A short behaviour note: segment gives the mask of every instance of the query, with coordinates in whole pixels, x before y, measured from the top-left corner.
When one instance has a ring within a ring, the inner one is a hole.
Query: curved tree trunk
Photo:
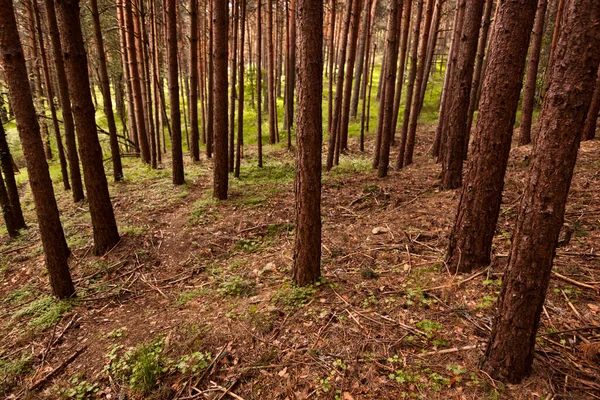
[[[492,242],[500,209],[505,174],[522,83],[529,39],[535,18],[536,1],[506,0],[499,4],[488,55],[487,72],[485,76],[476,131],[461,194],[458,212],[450,238],[447,260],[450,270],[466,273],[489,264]]]
[[[502,288],[498,303],[498,312],[486,350],[483,368],[493,377],[502,379],[512,383],[518,383],[531,372],[537,332],[548,286],[557,242],[564,219],[565,207],[576,161],[586,110],[589,106],[600,60],[600,3],[594,0],[570,0],[565,12],[564,26],[559,35],[552,74],[553,80],[547,92],[540,118],[540,131],[535,140],[535,148],[527,186],[522,198],[510,252],[508,269],[502,280]]]

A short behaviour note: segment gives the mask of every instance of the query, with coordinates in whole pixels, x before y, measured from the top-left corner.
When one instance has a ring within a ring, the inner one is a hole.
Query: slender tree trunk
[[[492,10],[494,4],[494,0],[486,0],[486,2],[477,52],[475,68],[473,75],[473,82],[471,88],[468,114],[467,119],[467,131],[469,135],[472,129],[473,117],[479,101],[480,88],[482,79],[485,62],[485,53],[489,35],[490,22]],[[466,154],[468,149],[463,153]],[[468,147],[468,140],[466,144]]]
[[[406,1],[404,5],[405,9],[403,13],[402,30],[401,36],[400,51],[399,55],[400,59],[399,67],[397,72],[396,89],[394,97],[394,101],[392,123],[392,143],[395,143],[395,139],[402,92],[402,86],[403,88],[406,66],[407,52],[410,24],[412,9],[412,1]]]
[[[562,27],[562,23],[566,0],[558,0],[558,4],[557,8],[555,24],[552,39],[546,72],[545,83],[545,89],[549,88],[552,79],[552,75],[554,60],[554,55],[556,51],[558,40]]]
[[[123,178],[123,173],[117,136],[117,132],[112,105],[112,100],[110,90],[110,85],[106,62],[106,56],[104,48],[100,19],[98,9],[97,0],[90,0],[90,5],[94,27],[96,43],[96,48],[98,55],[98,62],[100,77],[100,83],[102,90],[103,97],[104,111],[108,123],[110,144],[113,167],[113,179],[120,182]]]
[[[275,60],[273,38],[274,33],[273,22],[273,0],[267,0],[267,53],[268,63],[267,67],[268,71],[268,101],[269,123],[269,141],[271,145],[277,142],[279,136],[277,131],[276,114],[276,102],[275,95],[276,97],[275,76]]]
[[[403,121],[401,139],[397,161],[396,163],[397,169],[401,169],[406,163],[407,159],[412,159],[412,154],[410,154],[409,137],[409,125],[416,79],[417,75],[417,66],[419,42],[420,30],[424,0],[417,0],[417,6],[415,19],[413,25],[414,32],[413,35],[413,40],[411,44],[411,63],[408,78]]]
[[[372,71],[374,62],[374,57],[376,49],[376,44],[371,52],[371,29],[373,13],[371,13],[367,27],[369,31],[366,46],[364,66],[364,76],[362,80],[362,87],[361,91],[364,95],[362,99],[361,122],[359,147],[361,152],[364,152],[365,127],[368,132],[368,120],[367,103],[370,103],[370,97],[366,98],[367,88],[370,79],[372,84]],[[373,61],[369,62],[372,52]]]
[[[150,163],[151,159],[145,117],[146,115],[143,102],[142,83],[141,81],[138,54],[136,50],[136,36],[134,28],[133,5],[133,0],[124,0],[125,15],[127,35],[127,49],[129,62],[129,66],[133,98],[133,105],[135,116],[135,120],[138,136],[139,147],[141,151],[142,159],[144,163]]]
[[[262,0],[257,0],[257,62],[256,66],[257,76],[257,125],[258,167],[262,168],[263,164],[262,147],[262,79],[263,73],[262,64]]]
[[[533,30],[533,35],[529,52],[529,57],[526,75],[526,79],[523,92],[522,109],[520,125],[519,145],[528,145],[531,141],[531,135],[532,121],[539,63],[543,37],[545,18],[548,0],[539,0],[536,15],[536,19]]]
[[[42,31],[41,20],[38,3],[37,0],[33,0],[33,4],[35,8],[37,33],[40,47],[40,54],[42,62],[42,70],[43,72],[47,99],[51,113],[51,114],[59,158],[63,186],[65,190],[71,190],[71,186],[69,182],[68,167],[60,131],[54,100],[54,95],[48,62],[46,53],[46,49],[44,45],[44,36]]]
[[[57,11],[60,33],[63,40],[63,47],[69,90],[73,104],[73,114],[77,130],[78,140],[84,175],[84,181],[87,191],[94,238],[94,253],[100,255],[113,248],[120,240],[114,215],[103,165],[102,153],[97,134],[95,120],[95,112],[90,92],[86,54],[81,30],[79,0],[56,0]]]
[[[328,93],[328,133],[331,133],[331,127],[333,115],[333,92],[334,72],[335,44],[335,40],[336,4],[336,0],[331,0],[331,9],[330,32],[329,56]]]
[[[350,104],[350,116],[356,119],[358,112],[358,106],[360,91],[364,68],[365,68],[365,54],[367,50],[367,44],[370,31],[370,23],[372,10],[376,9],[376,1],[373,1],[374,5],[371,4],[373,0],[365,0],[363,8],[365,13],[364,19],[363,17],[360,30],[360,39],[357,52],[357,61],[354,78],[351,101]]]
[[[226,1],[212,0],[213,14],[213,48],[214,98],[213,126],[214,132],[214,147],[215,153],[214,162],[213,193],[214,197],[220,200],[227,200],[228,184],[228,162],[227,141],[228,125],[227,116],[228,112],[227,97],[227,91],[228,87],[227,78],[228,30],[228,5]]]
[[[120,50],[122,62],[123,74],[125,82],[127,103],[127,113],[130,128],[129,135],[129,139],[135,145],[134,152],[139,152],[139,144],[137,140],[138,135],[137,132],[137,126],[135,122],[135,117],[132,85],[132,81],[130,76],[129,59],[127,48],[127,36],[125,20],[124,0],[117,0],[117,20],[120,26],[119,32],[120,36]]]
[[[169,91],[170,112],[172,128],[171,134],[172,148],[172,178],[173,184],[178,185],[185,183],[183,161],[181,131],[181,116],[179,94],[179,85],[178,78],[179,74],[177,52],[177,0],[169,0],[167,3],[167,40]]]
[[[341,151],[348,149],[348,127],[350,116],[350,105],[352,93],[352,88],[354,69],[356,59],[358,35],[360,25],[362,0],[354,0],[352,5],[353,9],[352,13],[350,34],[348,46],[348,51],[346,71],[346,76],[344,80],[344,84],[342,100],[341,119],[339,127],[340,136],[339,149]],[[366,13],[367,15],[370,9],[366,8]]]
[[[75,292],[68,266],[68,257],[70,252],[65,239],[54,194],[52,183],[45,158],[44,151],[28,79],[23,51],[19,37],[12,0],[0,0],[0,58],[9,92],[9,96],[12,110],[16,118],[18,130],[27,166],[43,248],[53,294],[60,298],[71,297]]]
[[[72,193],[74,202],[78,202],[84,199],[84,194],[76,142],[75,137],[75,127],[72,114],[71,104],[64,64],[62,48],[59,34],[54,5],[55,2],[51,0],[45,0],[46,14],[53,51],[57,81],[58,85],[59,99],[61,103],[62,115],[64,126],[65,141],[67,149],[67,155],[69,162],[69,169],[71,180]]]
[[[190,82],[189,103],[190,114],[189,118],[190,122],[190,154],[193,161],[199,161],[199,156],[200,152],[199,147],[200,138],[199,131],[198,108],[198,21],[198,0],[190,0],[190,11],[191,15],[190,22],[190,55],[189,70]]]
[[[207,135],[206,152],[207,158],[212,158],[213,151],[214,127],[214,110],[215,106],[214,85],[214,63],[215,59],[214,54],[214,0],[210,0],[209,9],[209,30],[208,61],[208,77],[207,81],[208,89],[207,95],[208,99],[207,104]]]
[[[389,5],[388,14],[389,22],[388,24],[389,28],[386,39],[387,43],[387,53],[384,80],[385,78],[385,93],[379,106],[384,108],[382,128],[380,158],[378,168],[378,177],[382,178],[388,175],[390,146],[392,138],[393,119],[393,108],[395,88],[395,83],[398,53],[398,36],[400,18],[398,17],[399,9],[402,9],[402,0],[392,0]]]
[[[295,210],[296,230],[294,250],[293,280],[300,286],[316,282],[320,275],[321,247],[321,161],[322,135],[322,87],[323,55],[322,51],[323,33],[322,29],[323,19],[323,2],[319,0],[297,0],[298,36],[297,46],[298,98],[296,141],[298,156],[296,157],[295,202],[296,206]]]
[[[447,260],[450,270],[466,273],[489,264],[492,242],[500,209],[504,179],[510,149],[513,127],[515,121],[530,35],[535,18],[536,2],[530,1],[525,3],[521,0],[506,0],[499,4],[488,54],[488,71],[485,76],[476,131],[467,170],[462,188],[458,212],[450,238]]]
[[[244,47],[245,35],[246,7],[246,0],[240,0],[240,47],[239,71],[238,112],[238,118],[237,135],[236,150],[234,175],[236,178],[240,178],[240,173],[241,157],[243,141],[243,131],[244,123],[243,125],[244,113],[244,73],[245,69],[244,64]]]
[[[414,87],[413,100],[411,106],[404,162],[404,166],[412,164],[416,137],[417,122],[421,108],[421,100],[420,95],[422,86],[426,85],[426,78],[425,74],[426,68],[427,48],[432,20],[433,16],[434,0],[428,0],[427,4],[427,8],[418,55],[418,65]],[[477,32],[479,29],[480,17],[477,26]],[[475,46],[478,40],[475,37]]]
[[[289,26],[288,47],[288,70],[286,76],[286,83],[285,87],[286,93],[286,123],[285,128],[288,132],[288,148],[291,148],[291,129],[294,124],[294,94],[295,90],[296,64],[296,48],[295,44],[296,40],[296,0],[289,0]]]
[[[446,138],[445,148],[441,149],[444,153],[442,165],[442,171],[441,188],[447,190],[455,189],[461,186],[462,182],[463,163],[465,146],[464,142],[469,140],[470,133],[467,129],[467,123],[469,102],[479,35],[485,0],[470,0],[466,7],[460,43],[457,50],[457,61],[450,82],[449,91],[454,94],[449,98],[449,106],[448,122],[445,128],[447,133],[443,134]]]
[[[594,0],[570,0],[565,10],[564,26],[559,35],[552,74],[553,80],[548,90],[540,118],[541,130],[535,141],[535,149],[529,175],[529,181],[522,198],[510,252],[508,268],[503,278],[502,289],[498,303],[498,312],[486,351],[483,367],[490,375],[516,384],[531,373],[538,326],[550,279],[553,260],[559,235],[564,219],[565,207],[576,161],[586,110],[589,106],[600,60],[600,3]]]
[[[349,27],[350,27],[351,15],[353,1],[361,1],[359,0],[349,0],[346,4],[343,31],[341,39],[338,72],[337,70],[335,98],[331,127],[329,133],[329,144],[326,168],[328,172],[331,169],[334,163],[334,157],[336,150],[336,146],[339,146],[337,135],[341,118],[341,112],[343,89],[346,53]]]
[[[419,105],[418,114],[420,114],[423,105],[427,87],[431,71],[432,64],[437,42],[439,29],[442,13],[442,8],[445,0],[436,0],[433,12],[432,21],[429,32],[429,40],[427,46],[427,53],[424,68],[424,77],[420,88],[418,97]]]
[[[234,172],[235,150],[235,108],[237,76],[238,75],[237,64],[237,50],[239,14],[239,4],[241,0],[236,0],[232,2],[233,11],[232,9],[232,20],[233,24],[231,27],[232,45],[232,49],[230,71],[230,102],[229,106],[231,110],[229,116],[229,143],[228,152],[229,172]]]
[[[583,140],[591,140],[595,138],[597,123],[598,118],[600,110],[600,71],[599,69],[595,89],[586,118],[583,130]]]
[[[8,144],[5,132],[3,126],[0,129],[0,166],[5,176],[6,186],[10,203],[12,208],[12,212],[14,216],[16,225],[16,229],[22,229],[26,228],[26,224],[23,215],[18,188],[15,177],[15,171],[13,165],[13,161]]]
[[[19,230],[17,227],[16,219],[11,206],[4,180],[0,172],[0,205],[7,230],[9,237],[14,238],[19,237]],[[3,130],[2,124],[0,124],[0,130]]]

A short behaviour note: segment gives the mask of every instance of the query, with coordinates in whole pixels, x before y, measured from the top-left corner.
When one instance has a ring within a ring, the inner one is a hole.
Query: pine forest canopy
[[[600,388],[600,222],[600,143],[595,139],[600,108],[600,1],[589,0],[0,0],[0,202],[4,224],[0,229],[0,362],[0,395],[9,398],[268,398],[504,398],[555,397],[596,398]]]

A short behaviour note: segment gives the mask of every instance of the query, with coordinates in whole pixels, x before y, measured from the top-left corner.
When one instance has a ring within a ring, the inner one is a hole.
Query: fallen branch
[[[64,369],[68,365],[76,359],[87,347],[86,345],[76,351],[70,356],[60,364],[31,386],[29,390],[33,391],[41,387],[49,380],[55,375]]]
[[[437,355],[453,353],[475,349],[479,347],[479,345],[471,345],[469,346],[457,347],[446,349],[419,354],[421,356]]]
[[[581,282],[575,280],[566,276],[560,274],[552,270],[552,274],[558,278],[565,281],[577,286],[584,288],[591,289],[596,291],[600,291],[600,288]]]

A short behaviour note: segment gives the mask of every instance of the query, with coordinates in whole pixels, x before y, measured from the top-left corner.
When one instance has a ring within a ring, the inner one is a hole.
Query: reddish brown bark
[[[193,161],[199,161],[199,156],[200,152],[199,145],[200,139],[199,130],[198,107],[198,23],[198,0],[190,0],[189,6],[190,8],[190,54],[189,71],[190,81],[189,104],[190,136],[190,154]]]
[[[573,174],[586,112],[591,100],[593,88],[600,60],[600,3],[594,0],[570,0],[565,10],[564,25],[559,35],[552,74],[553,80],[547,92],[540,118],[540,131],[535,140],[535,148],[526,188],[522,198],[510,252],[508,269],[502,280],[503,284],[498,303],[498,312],[482,366],[491,376],[513,383],[518,383],[531,372],[538,327],[550,279],[553,260],[559,235],[564,219],[565,206]]]
[[[73,106],[73,114],[77,130],[78,141],[84,175],[84,183],[87,191],[94,238],[94,254],[101,255],[113,247],[120,241],[103,166],[102,150],[99,143],[95,120],[95,111],[91,96],[88,74],[87,60],[81,28],[79,0],[55,0],[56,8],[63,48],[67,78]]]
[[[51,179],[49,173],[29,84],[23,51],[19,37],[12,0],[0,0],[0,55],[9,92],[11,107],[15,117],[29,176],[29,182],[32,191],[39,228],[52,290],[57,297],[63,298],[71,296],[75,293],[68,266],[68,257],[70,253],[64,235],[55,198]]]
[[[227,118],[228,108],[227,93],[228,89],[227,74],[228,36],[228,4],[224,1],[213,0],[212,4],[213,10],[213,51],[212,55],[213,61],[214,87],[213,95],[214,99],[213,125],[214,133],[214,160],[213,195],[218,199],[223,200],[227,199],[228,185],[228,164],[227,143],[228,123]]]
[[[598,118],[600,110],[600,71],[599,69],[594,93],[592,99],[586,118],[583,130],[583,140],[590,140],[595,138],[597,123]]]
[[[529,52],[529,57],[526,75],[526,79],[523,92],[522,109],[520,125],[519,145],[528,145],[531,141],[531,135],[532,121],[539,63],[543,37],[545,18],[548,0],[539,0],[538,5],[531,44]]]
[[[272,145],[277,142],[279,136],[277,131],[276,114],[276,100],[275,73],[275,53],[273,39],[274,32],[273,21],[273,0],[267,0],[267,36],[266,40],[267,46],[267,77],[268,83],[267,87],[269,122],[269,141]]]
[[[294,252],[293,279],[299,286],[316,282],[320,275],[321,249],[321,159],[322,137],[322,89],[323,55],[322,51],[323,33],[322,29],[314,29],[323,25],[323,2],[319,0],[297,0],[298,46],[297,69],[298,73],[297,96],[297,117],[296,142],[297,148],[295,190],[296,205],[295,209],[296,229]]]
[[[486,73],[475,134],[467,170],[462,188],[458,212],[450,238],[450,243],[447,256],[448,265],[451,271],[468,272],[488,265],[490,261],[491,246],[500,209],[504,179],[522,83],[529,39],[535,17],[536,2],[529,0],[507,0],[499,4],[490,45]]]
[[[234,174],[236,178],[240,178],[240,172],[243,138],[243,130],[244,126],[243,122],[244,114],[244,73],[245,69],[244,62],[245,20],[246,22],[246,0],[240,0],[240,46],[239,44],[240,54],[238,70],[239,77],[238,102],[238,116],[237,135],[235,159]]]
[[[258,0],[257,11],[257,62],[256,66],[257,82],[257,135],[258,167],[263,167],[262,144],[262,76],[263,78],[262,62],[262,0]]]
[[[26,224],[24,219],[20,201],[19,192],[15,177],[15,173],[13,165],[13,161],[8,144],[5,132],[3,126],[0,129],[0,167],[4,173],[9,200],[12,208],[12,212],[14,216],[17,230],[26,228]],[[2,125],[1,120],[0,125]]]

